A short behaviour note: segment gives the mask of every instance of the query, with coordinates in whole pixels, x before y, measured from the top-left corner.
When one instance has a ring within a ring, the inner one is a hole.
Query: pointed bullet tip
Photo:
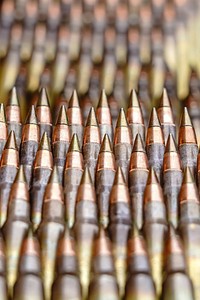
[[[98,104],[97,108],[98,106],[98,108],[103,107],[109,108],[107,97],[104,88],[101,92]]]
[[[100,152],[100,153],[103,152],[112,152],[112,150],[110,140],[108,135],[106,134],[105,134],[101,145]]]
[[[59,179],[57,166],[54,166],[53,170],[52,171],[49,179],[49,183],[59,183]]]
[[[191,118],[190,118],[187,107],[184,107],[183,113],[181,119],[181,126],[180,124],[181,128],[183,126],[192,126]]]
[[[140,105],[136,91],[133,89],[132,88],[129,98],[129,108],[132,107],[140,107]]]
[[[12,130],[9,135],[7,141],[5,145],[5,149],[11,149],[18,150],[16,140],[15,134],[13,130]]]
[[[98,124],[94,108],[95,107],[91,107],[89,114],[87,119],[86,126],[96,126],[97,128]]]
[[[116,128],[119,127],[128,127],[128,123],[126,117],[125,112],[123,108],[120,108],[120,110],[117,121]]]
[[[81,179],[81,183],[79,184],[93,184],[92,181],[91,177],[90,172],[87,166],[86,166]]]
[[[50,107],[48,94],[47,93],[46,89],[44,87],[42,88],[41,88],[38,101],[37,106],[37,107],[40,106],[46,106]]]
[[[194,183],[194,179],[192,175],[192,173],[190,169],[191,168],[187,166],[184,171],[183,179],[183,183]]]
[[[35,111],[35,107],[33,104],[30,109],[26,119],[25,124],[38,124],[37,119],[36,113]]]
[[[79,142],[77,134],[73,134],[73,136],[70,143],[69,147],[68,152],[74,152],[72,151],[81,152],[80,149]]]
[[[164,88],[163,91],[159,105],[159,107],[171,107],[171,105],[168,95],[166,88]]]
[[[76,91],[75,89],[72,93],[71,98],[70,97],[68,108],[76,107],[80,107],[79,104],[78,96]]]
[[[23,165],[20,165],[19,169],[15,178],[15,182],[14,180],[15,184],[17,182],[21,182],[26,183],[26,179],[24,171],[24,169]]]
[[[145,150],[144,146],[143,141],[140,134],[138,133],[137,133],[134,143],[132,152],[145,152]]]
[[[160,124],[157,113],[155,106],[154,108],[153,106],[152,110],[149,122],[149,127],[155,126],[159,126],[160,128]]]
[[[41,139],[38,150],[46,150],[51,151],[51,148],[49,138],[47,132],[44,132]]]
[[[118,166],[117,169],[115,176],[114,183],[114,185],[121,184],[125,185],[125,181],[123,173],[120,166]]]
[[[0,105],[0,122],[5,123],[6,123],[6,119],[5,114],[4,104],[2,102]]]
[[[60,108],[58,116],[56,123],[56,125],[61,124],[66,125],[68,124],[67,117],[66,109],[64,105],[63,104]]]
[[[149,173],[147,182],[147,186],[149,184],[159,184],[159,182],[155,171],[151,166]]]
[[[175,141],[173,135],[170,133],[167,140],[165,151],[165,153],[170,152],[177,152],[177,149]]]
[[[8,104],[6,105],[13,106],[19,106],[19,100],[17,91],[16,87],[13,87],[11,91],[10,96],[8,102]]]

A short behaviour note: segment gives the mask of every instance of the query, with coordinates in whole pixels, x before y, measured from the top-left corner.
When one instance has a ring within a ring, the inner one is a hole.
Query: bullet
[[[184,250],[184,254],[186,262],[187,268],[187,273],[192,282],[193,286],[194,294],[194,300],[199,299],[200,295],[200,280],[199,282],[200,276],[200,228],[200,224],[194,223],[183,223],[185,224],[181,224],[180,228],[179,228],[183,242]]]
[[[63,182],[63,172],[65,164],[66,155],[68,150],[70,141],[70,137],[68,125],[67,120],[66,110],[64,105],[62,105],[53,131],[52,140],[52,144],[54,160],[54,165],[56,165],[58,170],[59,178],[61,185]]]
[[[170,299],[174,300],[177,299],[183,299],[192,300],[194,299],[193,295],[193,291],[192,284],[189,278],[186,274],[186,264],[185,262],[183,246],[182,246],[180,238],[176,233],[173,225],[169,225],[168,234],[165,246],[164,257],[164,263],[165,277],[163,285],[162,298],[164,300]]]
[[[123,108],[121,108],[119,114],[115,130],[114,137],[114,152],[117,166],[120,166],[122,170],[124,177],[127,183],[128,175],[128,170],[130,159],[132,148],[132,141],[130,129],[126,118],[125,113]]]
[[[96,192],[97,200],[99,211],[99,220],[101,225],[105,228],[108,226],[109,220],[109,203],[110,193],[113,185],[115,174],[116,167],[115,164],[115,158],[112,150],[111,147],[109,136],[105,133],[101,146],[98,158],[96,170]]]
[[[102,90],[100,96],[98,104],[96,111],[97,121],[98,119],[99,129],[100,133],[101,141],[103,140],[105,134],[107,134],[111,142],[112,140],[113,142],[113,131],[112,120],[110,110],[108,103],[107,97],[105,91],[106,90]]]
[[[147,252],[146,245],[144,239],[137,229],[136,225],[133,225],[127,246],[128,250],[127,258],[128,276],[127,282],[126,284],[125,295],[124,299],[127,300],[131,299],[140,300],[138,299],[152,300],[156,299],[155,287],[151,275],[151,270]]]
[[[48,182],[53,166],[53,159],[48,135],[45,131],[40,142],[36,155],[33,168],[33,179],[32,186],[30,191],[31,203],[31,219],[33,226],[33,230],[37,229],[40,223],[42,216],[42,209],[43,199],[47,182]]]
[[[12,186],[9,199],[8,214],[7,219],[2,229],[5,241],[7,266],[6,275],[9,295],[12,297],[13,291],[13,287],[17,278],[18,265],[19,261],[21,246],[28,229],[30,222],[30,206],[29,199],[28,186],[26,182],[25,175],[23,169],[21,165],[17,174],[14,182]]]
[[[22,133],[22,139],[20,151],[20,157],[21,163],[24,167],[24,171],[27,183],[30,188],[30,186],[32,181],[32,177],[33,165],[37,150],[38,150],[39,138],[39,128],[35,111],[35,109],[34,105],[32,105],[27,116],[25,123],[23,126]]]
[[[8,291],[6,279],[6,258],[5,247],[5,243],[1,232],[0,234],[0,298],[3,300],[7,300],[8,298]]]
[[[167,229],[166,210],[164,202],[164,198],[162,190],[155,172],[153,168],[151,168],[149,174],[146,187],[144,194],[144,226],[143,228],[147,244],[147,246],[150,262],[152,272],[152,276],[156,287],[156,292],[158,300],[162,290],[162,281],[163,259],[163,254],[165,238],[166,233]]]
[[[33,234],[31,227],[30,227],[27,235],[24,240],[22,244],[21,253],[19,261],[18,274],[17,280],[14,287],[13,298],[15,300],[23,300],[28,299],[32,300],[36,299],[40,300],[44,300],[44,295],[43,286],[41,278],[40,252],[40,249],[38,239]]]
[[[163,160],[165,148],[164,141],[163,133],[161,127],[156,110],[157,109],[153,108],[151,114],[147,131],[146,144],[146,148],[147,154],[149,161],[149,166],[154,168],[154,169],[159,180],[162,182],[162,174]]]
[[[49,100],[46,89],[44,88],[42,88],[40,92],[38,101],[36,107],[36,113],[38,121],[38,124],[40,128],[40,137],[41,139],[44,133],[45,131],[51,141],[52,133],[52,119],[50,107]]]
[[[21,119],[21,114],[20,109],[18,96],[17,91],[15,87],[13,87],[8,101],[6,107],[6,118],[8,133],[9,135],[11,131],[14,131],[15,133],[17,146],[18,148],[20,147],[21,139],[22,128]]]
[[[200,221],[200,210],[199,197],[197,189],[196,184],[192,175],[192,173],[189,167],[186,167],[184,173],[183,180],[179,195],[180,211],[180,223],[185,223],[183,222],[192,223],[199,223]]]
[[[19,155],[17,147],[15,135],[14,131],[11,131],[9,135],[2,154],[0,165],[0,226],[2,227],[6,220],[7,216],[7,211],[9,196],[12,184],[14,180],[18,170],[19,164]]]
[[[91,278],[89,289],[89,293],[88,300],[99,299],[97,300],[106,299],[117,300],[119,299],[117,282],[115,276],[115,272],[114,263],[112,255],[111,243],[104,229],[100,227],[98,237],[95,239],[93,249],[92,273]]]
[[[75,218],[74,231],[76,242],[77,255],[79,266],[79,272],[80,280],[82,287],[82,299],[87,299],[88,294],[88,290],[90,279],[90,274],[92,255],[93,240],[97,234],[98,230],[98,222],[96,198],[94,187],[89,171],[88,167],[85,167],[77,193]]]
[[[126,273],[127,265],[126,267],[127,253],[127,248],[126,248],[128,236],[131,225],[131,219],[130,200],[128,190],[122,171],[120,167],[118,167],[115,177],[112,189],[110,195],[110,218],[109,229],[110,237],[112,241],[113,254],[115,267],[116,271],[116,276],[119,288],[120,297],[124,296],[124,292],[126,280]]]
[[[80,145],[81,150],[82,149],[83,139],[83,133],[84,129],[83,124],[83,119],[81,110],[79,104],[78,96],[76,90],[74,90],[70,99],[67,111],[67,115],[69,128],[71,135],[72,136],[76,133],[78,137]]]
[[[82,299],[81,292],[81,287],[79,278],[78,273],[78,265],[74,239],[70,234],[68,227],[65,227],[64,234],[60,238],[58,242],[56,261],[56,275],[55,280],[52,287],[52,300],[63,300],[67,299],[71,300],[75,299],[80,300]]]
[[[78,188],[82,177],[83,171],[83,156],[80,149],[79,144],[78,138],[77,134],[74,134],[71,141],[66,158],[65,168],[64,175],[64,191],[65,213],[65,218],[69,228],[72,228],[74,224],[76,199]]]
[[[176,128],[173,115],[171,104],[166,90],[164,87],[163,92],[163,94],[162,94],[159,106],[157,110],[158,117],[160,122],[163,133],[165,144],[166,144],[169,134],[173,134],[172,135],[176,141]]]
[[[190,167],[194,177],[196,177],[197,159],[198,151],[198,147],[197,143],[196,136],[188,111],[186,107],[184,107],[184,110],[181,118],[181,122],[179,132],[179,139],[178,143],[179,147],[179,151],[183,169],[185,169],[187,166]]]
[[[59,182],[57,167],[55,165],[52,172],[45,190],[43,206],[42,213],[42,220],[38,228],[37,233],[40,242],[41,250],[41,255],[42,277],[44,286],[44,290],[45,300],[51,300],[51,288],[53,283],[54,277],[55,261],[56,257],[57,245],[59,239],[64,230],[64,202],[63,191],[62,187]]]
[[[144,143],[145,141],[145,129],[143,116],[139,101],[135,90],[132,89],[129,98],[129,105],[127,111],[127,118],[132,135],[132,143],[134,143],[136,136],[139,133]]]
[[[139,133],[136,136],[130,160],[129,173],[129,188],[130,198],[131,204],[132,218],[138,229],[141,230],[143,223],[143,198],[149,172],[148,160],[141,136]]]
[[[5,114],[4,105],[2,102],[0,105],[0,159],[2,154],[2,153],[5,146],[8,135],[8,132],[7,127]]]
[[[177,228],[178,224],[179,216],[179,201],[178,199],[183,177],[182,172],[180,159],[175,142],[173,135],[170,132],[166,145],[165,152],[163,162],[163,192],[167,210],[167,218],[169,223],[172,223],[175,228]]]
[[[90,110],[86,124],[84,133],[83,144],[83,149],[84,165],[88,167],[90,172],[90,175],[94,183],[95,178],[95,174],[97,161],[99,153],[100,147],[100,134],[95,112],[93,106]]]

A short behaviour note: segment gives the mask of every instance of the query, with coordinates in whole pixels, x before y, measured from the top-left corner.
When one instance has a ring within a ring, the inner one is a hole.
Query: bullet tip
[[[51,151],[51,148],[49,138],[47,132],[44,132],[41,139],[38,150],[46,150]]]
[[[170,133],[167,140],[165,151],[165,153],[172,152],[177,152],[177,149],[175,141],[173,135]]]
[[[47,92],[47,91],[44,87],[42,88],[41,89],[39,94],[39,98],[37,103],[37,107],[40,106],[46,106],[50,107],[49,100]]]
[[[60,108],[58,116],[56,123],[56,125],[63,124],[63,125],[67,125],[68,123],[67,119],[67,115],[65,105],[62,105]]]
[[[105,134],[101,145],[100,152],[100,153],[103,152],[112,152],[112,150],[110,140],[108,135],[106,134]]]
[[[120,108],[120,110],[117,121],[116,125],[116,129],[118,127],[128,127],[128,124],[125,113],[123,108]]]
[[[12,130],[9,135],[7,141],[5,145],[5,149],[11,149],[18,150],[16,141],[15,132]]]
[[[25,124],[38,124],[37,119],[36,113],[35,111],[35,107],[33,104],[30,109],[26,119]]]
[[[89,114],[87,119],[86,126],[94,126],[98,127],[98,124],[95,112],[94,107],[91,107]]]
[[[79,104],[78,96],[76,91],[75,89],[72,93],[71,98],[70,97],[68,108],[76,107],[80,107]]]
[[[104,88],[101,92],[98,104],[97,108],[98,106],[98,108],[103,107],[109,108],[107,97]]]
[[[140,107],[140,105],[136,91],[133,89],[132,88],[129,98],[129,108],[132,107]]]
[[[80,149],[79,142],[77,134],[73,134],[69,147],[68,152],[74,152],[72,151],[81,152]]]

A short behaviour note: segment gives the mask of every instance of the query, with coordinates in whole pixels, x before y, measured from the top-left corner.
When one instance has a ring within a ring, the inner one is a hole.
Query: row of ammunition
[[[199,196],[200,182],[200,159],[195,131],[188,110],[184,107],[180,123],[177,150],[176,141],[177,132],[169,97],[165,89],[158,108],[152,108],[147,129],[144,123],[143,112],[136,92],[132,89],[127,113],[122,107],[117,117],[113,118],[104,89],[102,91],[96,111],[91,106],[84,126],[83,111],[80,107],[77,93],[74,91],[69,101],[60,102],[52,113],[47,92],[43,87],[38,96],[37,104],[31,106],[25,122],[22,124],[17,89],[13,88],[4,111],[4,104],[0,105],[0,155],[0,217],[2,252],[2,294],[1,299],[11,298],[16,299],[146,299],[200,299],[200,246],[199,242],[200,218]],[[53,127],[52,114],[57,114],[57,119]],[[116,125],[113,131],[113,120]]]

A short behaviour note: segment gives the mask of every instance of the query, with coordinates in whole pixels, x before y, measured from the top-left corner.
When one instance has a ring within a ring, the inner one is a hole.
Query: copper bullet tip
[[[162,189],[159,182],[155,172],[153,168],[151,168],[148,176],[147,183],[144,194],[144,201],[145,203],[150,202],[155,202],[153,201],[160,202],[164,202],[164,198]]]
[[[6,123],[6,119],[5,114],[4,104],[2,102],[0,105],[0,122],[5,123]]]
[[[80,107],[79,104],[78,96],[76,91],[75,89],[72,93],[71,98],[70,97],[68,108],[76,107]]]
[[[13,130],[12,130],[9,135],[7,141],[5,145],[5,148],[3,149],[11,149],[18,150],[16,140],[15,134]]]
[[[171,109],[171,105],[167,92],[167,91],[164,87],[163,91],[163,95],[162,93],[161,99],[159,105],[159,107],[170,107]]]
[[[49,139],[47,132],[44,132],[41,140],[39,146],[38,150],[46,150],[51,151],[51,147]]]
[[[183,182],[183,184],[192,183],[194,183],[194,179],[191,172],[190,167],[187,166],[184,171]]]
[[[94,107],[91,107],[87,120],[86,124],[86,128],[88,126],[93,126],[98,127],[98,124],[95,112]]]
[[[180,126],[182,127],[185,126],[193,126],[191,120],[191,119],[189,115],[187,107],[184,107],[183,114],[182,114]]]
[[[86,166],[83,173],[81,180],[80,185],[84,184],[88,184],[93,185],[93,184],[90,173],[89,168]]]
[[[38,101],[37,103],[37,107],[40,106],[45,106],[50,107],[49,100],[47,92],[45,88],[41,88]]]
[[[48,184],[51,183],[55,183],[60,184],[58,173],[57,165],[56,167],[55,165],[52,171],[49,179]]]
[[[14,183],[20,182],[25,183],[26,183],[26,179],[24,171],[24,169],[23,165],[20,165],[19,169],[15,178]]]
[[[104,107],[109,108],[107,97],[104,88],[101,92],[97,108],[99,108]]]
[[[122,171],[120,166],[118,166],[117,169],[115,176],[114,183],[113,185],[126,185],[125,179]]]
[[[36,125],[38,124],[37,119],[35,108],[35,107],[36,106],[32,105],[27,116],[26,121],[25,119],[25,124],[36,124]]]
[[[67,115],[65,105],[62,105],[60,108],[58,116],[56,123],[56,125],[62,125],[60,124],[66,125],[68,124],[67,117]]]
[[[44,196],[44,202],[48,202],[52,200],[57,200],[55,201],[63,202],[63,190],[61,185],[60,184],[59,177],[58,173],[57,166],[54,166],[52,171],[47,185],[46,188]]]
[[[134,143],[132,152],[145,152],[145,150],[144,146],[143,141],[140,134],[138,133],[137,133]]]
[[[129,98],[129,108],[134,107],[140,108],[140,105],[136,91],[133,89],[132,88]]]
[[[173,135],[170,133],[167,140],[165,151],[165,153],[172,152],[177,152],[177,149],[175,141]]]
[[[156,173],[153,168],[150,168],[149,177],[148,175],[147,185],[154,184],[159,184],[159,181],[157,177]]]
[[[101,145],[100,152],[100,153],[105,152],[111,152],[112,154],[112,149],[109,137],[107,134],[105,134]]]
[[[7,105],[10,106],[19,106],[19,101],[17,92],[16,87],[13,87],[11,91],[11,92]]]
[[[197,188],[193,177],[191,171],[189,167],[186,167],[184,171],[183,181],[182,184],[179,195],[179,199],[180,203],[187,201],[193,201],[197,203],[199,203],[199,198]]]
[[[126,117],[125,113],[123,108],[120,108],[120,110],[117,121],[116,126],[116,128],[121,127],[129,127]]]
[[[70,143],[68,151],[68,153],[70,152],[74,152],[74,151],[78,152],[82,152],[80,150],[79,142],[77,134],[73,134],[73,136]]]
[[[147,127],[160,127],[160,124],[156,110],[155,106],[154,108],[153,106],[149,122],[149,126]]]

